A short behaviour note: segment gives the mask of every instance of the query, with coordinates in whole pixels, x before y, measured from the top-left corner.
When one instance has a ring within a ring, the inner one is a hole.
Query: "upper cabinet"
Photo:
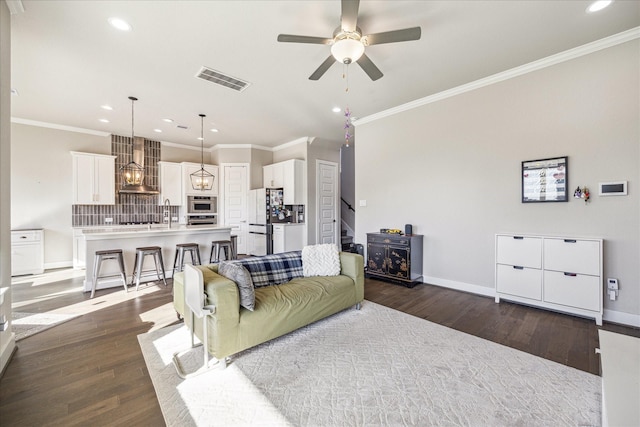
[[[207,196],[218,196],[219,176],[219,168],[215,165],[204,165],[204,169],[214,176],[213,186],[211,190],[204,190],[194,189],[192,186],[190,176],[191,174],[200,170],[201,164],[183,162],[181,163],[182,167],[184,190],[184,195]]]
[[[71,152],[72,156],[73,204],[94,205],[110,205],[115,204],[115,156],[86,153]]]
[[[164,202],[167,198],[170,202],[170,205],[174,206],[183,205],[183,180],[182,165],[179,163],[160,161],[158,162],[159,170],[159,178],[160,188],[159,205],[164,205]]]
[[[289,205],[302,205],[306,204],[306,184],[305,161],[298,159],[289,160],[269,165],[263,167],[263,185],[267,188],[283,188],[283,194],[284,204]]]

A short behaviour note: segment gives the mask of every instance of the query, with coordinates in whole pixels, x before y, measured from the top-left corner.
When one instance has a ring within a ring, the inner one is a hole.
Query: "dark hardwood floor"
[[[18,342],[18,349],[0,381],[0,424],[5,426],[64,425],[164,425],[163,417],[137,341],[137,335],[175,322],[171,286],[149,287],[137,294],[132,290],[126,295],[120,288],[97,292],[94,300],[80,290],[83,278],[61,278],[47,273],[40,278],[24,279],[12,286],[14,311],[23,312],[67,311],[84,312],[82,316]],[[599,374],[599,358],[594,351],[598,344],[597,327],[593,321],[504,302],[496,305],[493,299],[428,285],[419,285],[412,289],[367,278],[365,286],[366,299],[428,320],[595,374]],[[640,337],[640,330],[605,323],[605,329]]]

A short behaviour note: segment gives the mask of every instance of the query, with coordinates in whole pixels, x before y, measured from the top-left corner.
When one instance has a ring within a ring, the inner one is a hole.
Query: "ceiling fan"
[[[278,35],[277,41],[284,42],[318,44],[331,45],[331,54],[314,72],[308,79],[317,81],[332,65],[336,60],[345,64],[356,62],[374,82],[384,75],[364,52],[366,46],[415,40],[419,40],[421,36],[421,27],[415,27],[366,35],[365,36],[357,25],[359,0],[341,0],[342,13],[341,18],[341,23],[334,32],[332,38],[283,34]]]

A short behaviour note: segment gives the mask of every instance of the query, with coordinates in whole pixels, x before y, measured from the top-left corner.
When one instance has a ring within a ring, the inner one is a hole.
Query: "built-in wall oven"
[[[217,197],[213,196],[188,196],[188,203],[187,210],[188,214],[195,214],[199,215],[212,214],[217,214]]]
[[[188,196],[187,205],[187,225],[213,225],[217,224],[217,197],[213,196]]]

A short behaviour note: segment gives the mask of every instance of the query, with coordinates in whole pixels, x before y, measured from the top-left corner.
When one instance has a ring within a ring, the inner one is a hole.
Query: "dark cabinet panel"
[[[380,233],[367,233],[367,275],[382,279],[386,279],[403,284],[410,287],[422,281],[422,259],[423,235],[399,235]]]

